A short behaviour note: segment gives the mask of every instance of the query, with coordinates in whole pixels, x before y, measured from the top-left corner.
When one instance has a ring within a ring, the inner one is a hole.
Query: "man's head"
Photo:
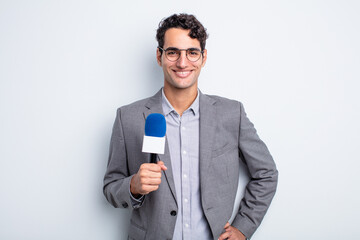
[[[192,39],[197,39],[200,43],[201,50],[204,50],[206,45],[206,40],[208,37],[206,30],[202,24],[195,18],[195,16],[188,14],[174,14],[169,17],[164,19],[159,23],[159,27],[157,30],[156,38],[158,42],[158,46],[162,48],[164,47],[164,41],[165,33],[168,29],[173,28],[178,28],[186,30],[190,30],[189,37],[194,38]]]
[[[186,89],[194,91],[197,91],[198,76],[199,76],[201,69],[205,64],[207,57],[207,51],[205,48],[207,34],[205,29],[202,25],[193,15],[183,14],[178,15],[174,14],[160,22],[156,37],[158,41],[157,58],[158,64],[163,68],[164,76],[164,89]]]

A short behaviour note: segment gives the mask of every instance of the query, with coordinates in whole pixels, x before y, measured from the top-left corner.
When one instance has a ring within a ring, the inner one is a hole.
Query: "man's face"
[[[172,88],[181,89],[193,88],[197,89],[197,85],[198,79],[201,69],[205,64],[207,56],[206,50],[204,50],[203,56],[199,57],[201,58],[195,62],[189,61],[186,56],[186,51],[181,51],[180,57],[177,61],[173,62],[168,60],[165,55],[164,50],[161,56],[159,48],[157,50],[157,60],[159,65],[163,68],[164,76],[164,88],[168,87]],[[194,48],[201,49],[199,40],[190,38],[189,35],[190,30],[186,30],[177,28],[170,28],[165,32],[163,49],[171,48],[184,49]]]

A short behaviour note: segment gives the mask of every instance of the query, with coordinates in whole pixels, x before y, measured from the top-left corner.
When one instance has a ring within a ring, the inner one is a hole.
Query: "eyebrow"
[[[184,49],[180,49],[183,50],[191,50],[189,51],[194,50],[202,51],[198,48],[191,47],[193,48]],[[173,47],[168,47],[168,48],[164,50],[180,50],[179,48]]]

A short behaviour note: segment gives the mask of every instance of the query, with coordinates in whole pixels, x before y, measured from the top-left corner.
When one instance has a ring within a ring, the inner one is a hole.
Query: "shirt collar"
[[[172,111],[176,112],[176,111],[165,96],[163,88],[162,89],[162,105],[163,111],[165,115],[165,116],[172,112]],[[197,92],[197,96],[193,103],[191,105],[188,109],[183,112],[185,112],[189,110],[191,110],[194,115],[197,115],[199,111],[199,89]]]

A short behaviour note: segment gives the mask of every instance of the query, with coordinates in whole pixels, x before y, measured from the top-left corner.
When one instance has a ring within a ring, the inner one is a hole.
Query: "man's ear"
[[[207,51],[205,48],[203,51],[203,56],[202,67],[204,67],[207,59]]]
[[[161,55],[160,49],[158,48],[157,47],[156,55],[157,61],[159,66],[162,66]]]

